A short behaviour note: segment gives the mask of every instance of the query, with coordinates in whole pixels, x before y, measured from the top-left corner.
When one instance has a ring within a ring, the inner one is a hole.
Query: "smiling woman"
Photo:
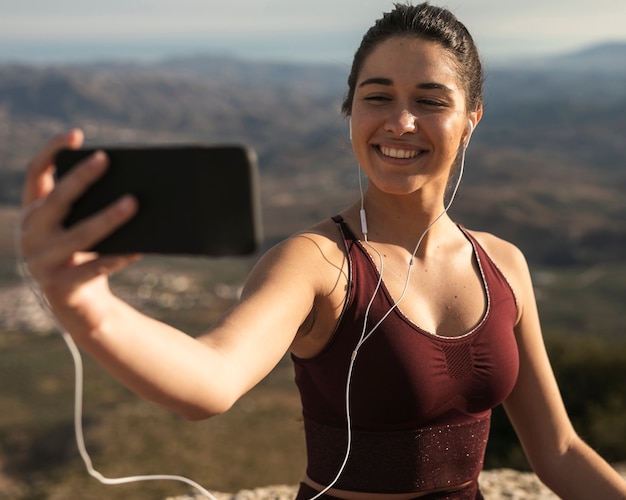
[[[397,36],[379,43],[371,52],[360,69],[350,109],[354,152],[359,163],[371,182],[367,193],[371,197],[377,188],[392,190],[396,194],[416,192],[422,186],[418,183],[436,181],[447,185],[450,167],[456,158],[461,145],[470,132],[468,127],[474,128],[481,116],[480,107],[471,113],[466,110],[466,94],[454,63],[446,49],[436,42]],[[443,211],[443,199],[436,195],[439,205],[431,207],[432,213]],[[400,182],[393,188],[389,182]],[[400,175],[388,175],[393,171]],[[409,66],[405,61],[413,61]]]
[[[523,254],[514,246],[490,234],[468,230],[451,219],[444,203],[447,185],[458,165],[462,167],[470,136],[482,118],[482,69],[472,37],[451,12],[425,3],[415,6],[397,5],[367,32],[354,58],[344,110],[351,120],[351,136],[355,157],[368,178],[367,188],[341,212],[283,241],[262,256],[248,278],[239,302],[198,339],[141,313],[111,293],[107,276],[135,261],[136,255],[99,255],[85,251],[132,218],[140,207],[134,196],[124,196],[80,224],[67,228],[61,224],[73,202],[106,172],[108,160],[101,152],[79,163],[55,185],[53,176],[55,152],[64,147],[79,148],[83,135],[75,130],[52,140],[29,164],[24,191],[25,208],[20,243],[28,266],[60,323],[82,348],[136,393],[190,419],[203,419],[226,411],[291,352],[302,403],[308,461],[297,498],[464,500],[483,498],[478,485],[493,407],[503,403],[535,472],[561,497],[571,499],[624,499],[626,485],[615,471],[580,439],[567,416],[543,343],[530,275]]]

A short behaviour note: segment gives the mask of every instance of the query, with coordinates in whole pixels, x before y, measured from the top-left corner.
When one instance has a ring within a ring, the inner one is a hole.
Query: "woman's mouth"
[[[399,159],[410,159],[415,157],[422,153],[422,150],[409,149],[405,149],[393,147],[381,146],[377,146],[382,155],[390,158]]]

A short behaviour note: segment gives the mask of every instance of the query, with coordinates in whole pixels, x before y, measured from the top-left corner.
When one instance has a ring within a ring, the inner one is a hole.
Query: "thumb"
[[[36,200],[46,196],[54,187],[54,158],[57,152],[64,148],[77,149],[82,145],[84,140],[84,135],[82,131],[78,129],[73,129],[50,140],[33,159],[29,164],[26,171],[26,176],[22,196],[22,205],[25,206]]]

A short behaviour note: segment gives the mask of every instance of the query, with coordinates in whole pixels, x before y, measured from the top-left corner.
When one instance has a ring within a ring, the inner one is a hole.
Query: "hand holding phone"
[[[254,152],[245,146],[227,146],[121,147],[103,147],[60,151],[56,156],[57,177],[61,178],[77,163],[98,150],[103,150],[108,155],[110,164],[107,172],[76,201],[64,223],[68,227],[100,210],[124,194],[133,194],[139,202],[139,210],[135,217],[112,234],[90,249],[101,254],[146,253],[218,256],[251,254],[258,249],[261,239],[260,208],[258,188],[258,169]]]

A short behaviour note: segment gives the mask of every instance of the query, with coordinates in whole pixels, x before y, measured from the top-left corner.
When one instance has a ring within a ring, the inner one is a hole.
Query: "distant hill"
[[[342,65],[326,64],[304,64],[257,61],[237,59],[231,57],[208,55],[204,54],[185,57],[168,58],[156,63],[155,67],[168,71],[212,78],[227,82],[252,88],[256,86],[268,86],[276,88],[291,88],[295,86],[311,95],[326,95],[333,99],[338,96],[337,90],[345,85],[349,68]]]
[[[17,204],[23,167],[35,148],[51,135],[74,125],[85,128],[90,143],[135,142],[245,142],[259,152],[263,183],[263,200],[270,239],[281,237],[341,208],[355,196],[356,167],[351,153],[345,120],[340,116],[340,104],[346,90],[347,66],[306,65],[254,62],[201,54],[151,63],[108,63],[48,66],[40,65],[0,65],[0,202]],[[559,265],[604,260],[622,260],[626,252],[626,168],[626,43],[615,43],[517,66],[487,68],[485,115],[472,142],[463,189],[453,208],[455,217],[468,226],[493,231],[520,244],[531,260]],[[606,68],[599,79],[597,67]]]
[[[525,70],[538,70],[550,72],[563,71],[578,73],[589,73],[593,71],[622,75],[626,74],[626,40],[595,44],[571,51],[554,55],[514,59],[509,62],[502,61],[495,67],[502,68]]]
[[[626,75],[626,41],[621,41],[590,46],[583,49],[559,56],[551,58],[551,62],[559,69],[565,67],[581,71],[590,71],[594,70],[606,72],[611,72],[619,74]]]

